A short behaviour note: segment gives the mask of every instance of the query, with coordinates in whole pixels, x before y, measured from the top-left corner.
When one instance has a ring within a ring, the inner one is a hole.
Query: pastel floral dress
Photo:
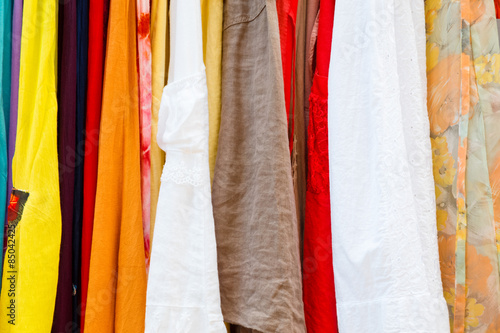
[[[430,123],[437,210],[437,221],[443,289],[450,315],[450,321],[453,332],[500,332],[500,296],[499,265],[500,233],[500,53],[493,0],[426,0],[428,103]]]

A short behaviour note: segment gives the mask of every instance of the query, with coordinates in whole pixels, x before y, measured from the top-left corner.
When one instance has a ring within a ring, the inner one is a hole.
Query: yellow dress
[[[15,155],[13,161],[13,185],[17,190],[11,198],[6,260],[4,264],[3,286],[0,301],[0,332],[5,333],[15,332],[24,333],[51,332],[57,285],[61,229],[61,217],[59,195],[57,144],[57,22],[58,2],[54,0],[24,0],[20,64],[18,122]]]
[[[209,115],[209,161],[211,180],[213,180],[214,169],[217,151],[221,112],[221,106],[222,54],[222,38],[223,16],[223,0],[201,0],[202,18],[203,41],[204,61],[206,69],[208,93]]]
[[[152,247],[157,205],[160,186],[160,179],[165,159],[165,155],[164,151],[160,149],[157,142],[158,122],[158,116],[163,89],[167,81],[168,61],[169,60],[168,51],[169,46],[168,39],[169,32],[168,19],[168,0],[152,0],[151,5],[151,41],[152,63],[152,118],[151,151],[150,155],[151,163],[151,206],[150,239]]]

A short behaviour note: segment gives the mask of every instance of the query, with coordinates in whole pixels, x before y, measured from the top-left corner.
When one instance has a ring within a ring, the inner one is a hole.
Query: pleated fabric
[[[54,320],[52,328],[53,333],[65,332],[67,324],[72,322],[72,295],[73,291],[72,284],[73,215],[76,157],[76,105],[77,83],[77,0],[70,0],[59,4],[59,52],[58,63],[59,67],[58,98],[58,144],[59,176],[62,225],[62,232],[57,295],[55,309],[53,314]]]
[[[373,332],[427,332],[446,333],[450,330],[446,303],[442,291],[437,244],[434,187],[432,176],[431,146],[426,104],[425,45],[425,19],[423,2],[410,0],[398,1],[364,1],[336,0],[328,90],[328,121],[333,262],[339,331],[344,333]]]
[[[221,127],[213,186],[213,202],[217,241],[217,250],[223,318],[228,322],[264,332],[305,332],[303,312],[298,229],[292,182],[290,156],[287,134],[287,126],[276,1],[272,0],[247,1],[243,0],[230,0],[225,2],[224,12]]]
[[[10,189],[8,186],[9,170],[8,149],[10,113],[11,77],[11,71],[12,21],[13,0],[8,0],[0,2],[0,220],[2,227],[6,215],[7,200]],[[0,249],[3,249],[4,233],[4,228],[0,227]]]
[[[335,1],[320,1],[317,40],[314,57],[315,63],[313,82],[309,98],[308,159],[308,173],[306,199],[306,208],[304,230],[303,269],[303,287],[305,316],[308,333],[325,331],[337,332],[337,320],[334,279],[332,260],[332,248],[329,177],[328,140],[328,75],[330,60]]]
[[[159,148],[157,141],[158,123],[158,116],[163,89],[167,81],[167,77],[169,54],[169,45],[168,41],[169,35],[168,12],[169,0],[151,0],[151,62],[152,70],[151,74],[152,94],[151,121],[151,130],[150,173],[151,181],[150,242],[152,246],[158,199],[161,181],[160,180],[162,169],[165,162],[165,152]]]
[[[8,168],[7,191],[7,199],[9,199],[12,186],[12,162],[14,154],[17,128],[18,106],[19,80],[20,60],[21,38],[23,7],[23,0],[13,0],[12,19],[12,38],[11,61],[11,82],[10,87],[11,91],[10,98],[10,107],[8,149]],[[6,237],[6,234],[4,234],[4,241]],[[5,220],[7,222],[7,216]]]
[[[73,210],[72,273],[73,316],[70,330],[77,331],[80,325],[81,283],[81,277],[82,237],[84,182],[84,169],[85,151],[86,131],[85,127],[86,123],[87,80],[88,50],[89,10],[89,0],[77,0],[77,64],[76,124],[75,165],[74,199]]]
[[[500,51],[494,4],[493,0],[464,0],[460,2],[445,0],[438,2],[426,2],[428,110],[433,157],[439,249],[444,296],[447,302],[452,332],[500,332],[500,131]]]
[[[139,85],[140,125],[141,161],[141,185],[142,207],[142,215],[145,253],[146,269],[149,270],[150,252],[150,225],[151,197],[151,161],[150,157],[151,143],[151,123],[152,117],[151,113],[152,103],[152,76],[150,26],[150,0],[137,0],[137,46]]]
[[[136,0],[112,0],[110,4],[108,34],[103,88],[99,144],[98,172],[88,291],[85,319],[85,331],[90,332],[144,332],[146,290],[146,273],[142,222],[140,152],[138,85],[136,43]]]
[[[57,286],[61,232],[61,212],[60,208],[57,148],[57,24],[58,1],[49,1],[25,0],[24,5],[20,63],[18,119],[18,129],[16,139],[16,153],[13,160],[13,184],[16,189],[13,193],[9,207],[8,243],[3,276],[4,285],[2,289],[0,304],[0,331],[30,333],[49,332],[52,325]]]
[[[218,143],[218,137],[220,126],[221,102],[222,59],[222,38],[223,16],[223,0],[201,0],[202,22],[204,63],[205,63],[206,69],[208,92],[209,114],[209,158],[211,181],[213,179]]]
[[[84,167],[83,203],[82,226],[81,255],[80,312],[80,329],[84,332],[85,314],[87,296],[92,240],[98,164],[99,136],[104,65],[109,1],[107,0],[89,0],[89,17],[92,17],[92,22],[89,26],[88,59],[88,82],[87,89],[85,150]]]

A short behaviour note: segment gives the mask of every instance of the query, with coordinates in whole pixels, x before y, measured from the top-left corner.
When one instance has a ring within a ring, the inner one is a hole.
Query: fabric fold
[[[0,331],[8,333],[20,332],[25,333],[47,332],[51,331],[57,287],[60,245],[61,241],[61,210],[60,206],[57,146],[57,23],[58,1],[47,1],[25,0],[23,12],[19,82],[19,97],[15,154],[12,167],[14,189],[9,206],[8,228],[6,257],[4,261],[3,286],[0,301]],[[8,283],[9,288],[4,287]]]
[[[97,181],[87,302],[85,316],[85,330],[89,332],[144,332],[144,327],[147,277],[146,272],[142,221],[139,116],[139,110],[136,41],[136,0],[112,0],[110,5],[100,124]]]
[[[450,331],[446,302],[442,294],[436,224],[434,186],[432,175],[432,152],[427,114],[425,64],[425,26],[424,3],[410,0],[369,2],[336,0],[328,91],[328,121],[333,264],[339,328],[340,332],[429,332],[444,333]],[[378,33],[365,34],[370,28]]]

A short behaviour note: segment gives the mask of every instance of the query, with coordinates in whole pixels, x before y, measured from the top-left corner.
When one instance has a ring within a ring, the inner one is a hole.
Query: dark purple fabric
[[[11,85],[10,108],[8,151],[8,163],[7,186],[7,200],[10,200],[10,196],[13,185],[12,174],[12,164],[15,148],[17,126],[18,104],[19,73],[20,69],[20,59],[21,37],[22,26],[23,4],[23,0],[14,0],[13,5],[12,21],[11,68]],[[5,232],[7,224],[7,214],[5,214],[4,231],[3,254],[5,254],[7,242],[6,241],[7,232]]]
[[[73,301],[73,328],[72,332],[77,333],[79,332],[81,309],[79,308],[81,296],[81,256],[83,208],[83,194],[85,142],[86,105],[87,95],[87,75],[88,53],[88,42],[89,4],[88,0],[78,0],[77,15],[77,37],[78,41],[77,52],[77,95],[76,118],[76,141],[77,161],[75,171],[74,202],[73,219],[73,284],[74,288]]]
[[[62,224],[62,235],[59,268],[59,276],[52,333],[73,332],[73,303],[72,264],[72,241],[75,168],[77,163],[76,140],[76,106],[77,84],[77,4],[76,0],[67,0],[59,2],[59,58],[58,117],[58,146],[60,191]]]

